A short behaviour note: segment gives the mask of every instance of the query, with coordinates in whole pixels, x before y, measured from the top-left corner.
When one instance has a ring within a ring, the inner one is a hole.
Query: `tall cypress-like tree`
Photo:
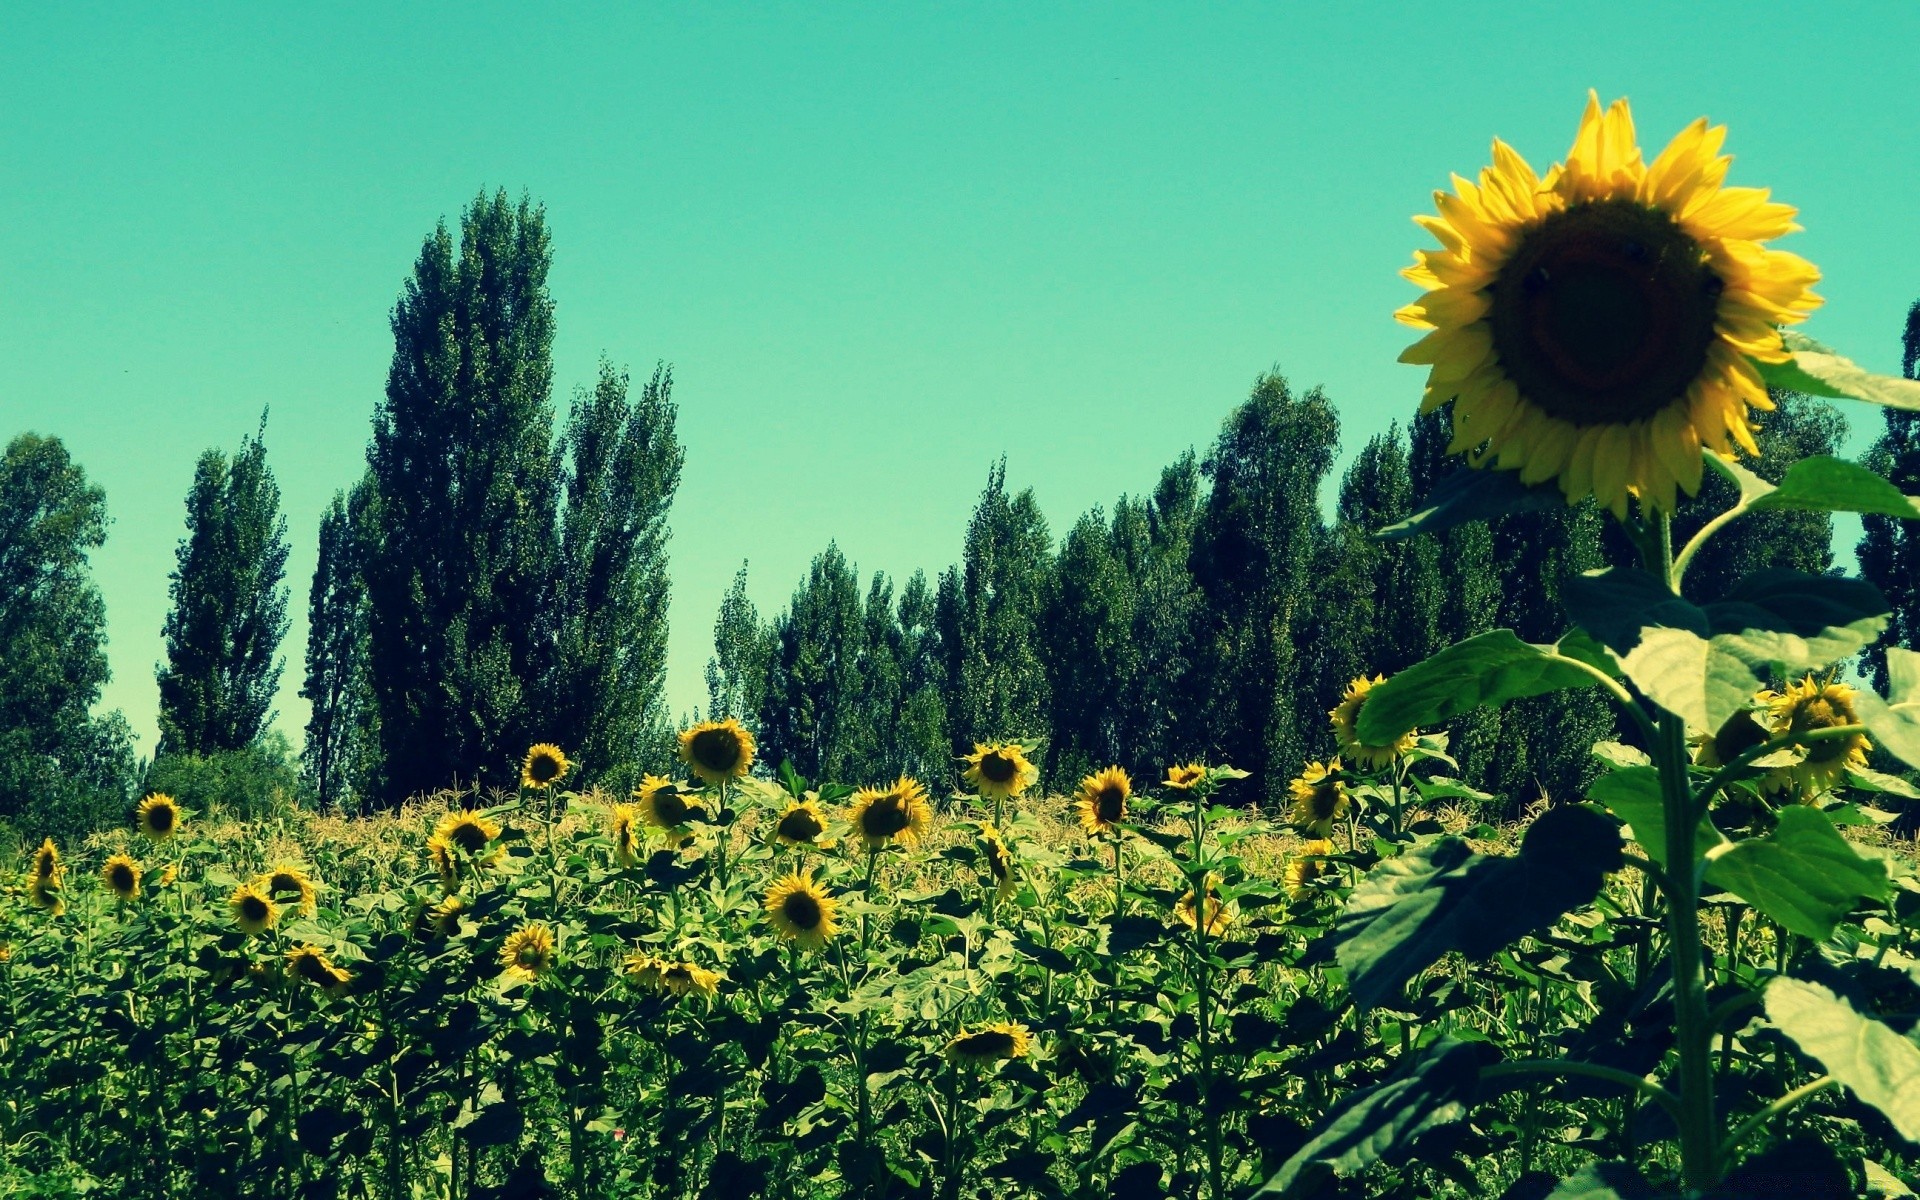
[[[456,783],[508,784],[515,761],[532,741],[549,740],[540,687],[554,666],[558,487],[549,408],[553,306],[546,285],[551,256],[543,210],[524,199],[512,205],[503,192],[480,196],[462,213],[458,243],[443,223],[427,238],[392,316],[395,349],[383,402],[376,411],[369,453],[374,531],[365,559],[371,672],[383,750],[382,800],[393,805],[411,794]]]
[[[1862,517],[1863,535],[1856,548],[1862,576],[1880,589],[1890,602],[1891,616],[1885,636],[1866,652],[1866,660],[1876,688],[1884,692],[1888,686],[1885,646],[1894,645],[1910,648],[1920,647],[1920,521],[1868,515]],[[1864,464],[1888,478],[1906,495],[1920,494],[1920,413],[1883,409],[1884,428],[1865,457]],[[1920,300],[1909,309],[1903,334],[1902,373],[1905,378],[1920,378]]]
[[[1116,532],[1098,507],[1084,514],[1064,539],[1055,563],[1055,583],[1041,621],[1051,705],[1049,764],[1056,779],[1071,779],[1095,767],[1130,760],[1121,699],[1132,687],[1141,667],[1133,632],[1138,596],[1132,575],[1116,544]],[[1134,508],[1123,496],[1114,516],[1123,533],[1133,533]]]
[[[950,778],[953,766],[944,692],[945,658],[938,628],[936,594],[923,571],[916,571],[901,590],[897,605],[902,694],[900,716],[895,728],[892,768],[929,782]]]
[[[367,789],[377,747],[368,658],[366,600],[362,572],[370,484],[364,480],[350,493],[336,493],[319,526],[317,564],[309,595],[309,622],[305,678],[300,694],[311,706],[301,758],[321,809],[335,807]]]
[[[768,765],[790,762],[803,777],[845,780],[861,776],[865,715],[860,703],[867,630],[857,575],[835,544],[814,559],[807,577],[793,594],[788,609],[773,621],[766,691],[760,715],[760,742]]]
[[[551,596],[557,607],[558,652],[545,706],[543,739],[571,748],[582,764],[584,780],[620,768],[631,774],[650,739],[649,732],[665,724],[664,700],[669,584],[667,567],[668,515],[685,455],[676,438],[671,371],[659,366],[637,397],[629,400],[627,376],[603,360],[595,388],[576,397],[561,447],[565,475],[558,585]]]
[[[714,653],[704,670],[708,694],[708,719],[732,718],[757,727],[766,691],[770,633],[762,627],[757,610],[747,595],[748,566],[744,561],[720,605],[714,628]]]
[[[11,440],[0,457],[0,814],[27,837],[67,836],[122,818],[134,769],[130,732],[118,712],[95,718],[90,711],[111,676],[105,652],[105,608],[89,571],[88,553],[104,544],[107,526],[104,491],[89,482],[58,439],[23,433]]]
[[[1128,766],[1136,778],[1159,778],[1168,766],[1198,758],[1205,750],[1199,704],[1206,693],[1194,678],[1205,600],[1191,568],[1193,541],[1201,510],[1201,474],[1198,456],[1190,449],[1166,468],[1146,502],[1115,506],[1114,539],[1133,579],[1136,593],[1131,634],[1137,666],[1133,681],[1121,696],[1123,743],[1131,757]]]
[[[253,744],[272,719],[272,704],[285,663],[278,652],[287,627],[288,592],[283,582],[288,552],[285,518],[279,512],[280,491],[266,459],[262,426],[232,458],[215,448],[201,455],[187,499],[187,534],[178,545],[171,587],[171,608],[163,629],[168,662],[158,670],[160,739],[157,753],[208,754],[241,750]]]

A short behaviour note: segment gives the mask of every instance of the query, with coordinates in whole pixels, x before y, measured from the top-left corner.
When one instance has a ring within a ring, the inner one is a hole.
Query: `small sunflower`
[[[36,851],[32,873],[32,880],[56,880],[64,873],[58,849],[50,837],[43,840],[42,846]]]
[[[173,836],[179,827],[182,818],[179,806],[171,796],[163,793],[153,793],[146,797],[139,805],[136,811],[137,826],[140,832],[153,842],[162,842]]]
[[[752,734],[731,717],[721,721],[700,724],[679,734],[678,753],[680,758],[694,774],[706,783],[716,784],[746,775],[754,760],[756,745]]]
[[[1325,839],[1313,839],[1303,843],[1285,868],[1285,885],[1290,897],[1297,901],[1310,894],[1314,881],[1333,875],[1336,866],[1327,860],[1337,852],[1334,843]]]
[[[491,843],[501,835],[502,827],[479,813],[461,810],[448,812],[437,823],[432,835],[449,848],[470,859],[480,859]]]
[[[948,1043],[944,1056],[957,1065],[983,1065],[999,1061],[1023,1058],[1029,1053],[1032,1043],[1031,1034],[1024,1025],[1008,1022],[997,1022],[972,1030],[963,1032]]]
[[[1208,772],[1206,767],[1196,761],[1169,767],[1162,785],[1170,789],[1185,791],[1193,788],[1205,780]]]
[[[615,864],[622,868],[630,868],[638,862],[640,854],[640,841],[636,826],[640,818],[639,810],[631,805],[617,804],[612,807],[610,832],[614,845]]]
[[[671,779],[647,774],[633,794],[640,817],[648,826],[663,830],[673,830],[687,825],[696,812],[704,812],[704,807],[698,793],[683,789]]]
[[[106,886],[121,902],[135,901],[139,895],[142,871],[138,863],[125,853],[118,853],[109,857],[102,867],[101,878]]]
[[[1112,766],[1087,776],[1079,784],[1074,805],[1075,811],[1088,836],[1116,832],[1119,826],[1129,819],[1128,805],[1131,795],[1131,781],[1125,770],[1117,766]]]
[[[716,997],[721,976],[717,973],[703,968],[691,962],[683,961],[663,965],[661,973],[661,983],[665,990],[677,998],[693,994],[708,998]]]
[[[530,982],[550,971],[555,963],[555,940],[552,930],[543,923],[530,923],[522,926],[507,937],[503,944],[500,956],[507,977]]]
[[[822,838],[827,828],[826,817],[813,793],[808,793],[804,799],[790,801],[776,819],[773,828],[776,839],[784,845],[826,847],[829,843]]]
[[[178,876],[178,867],[169,863],[162,871],[155,886],[163,888],[173,885]]]
[[[1289,812],[1289,821],[1300,831],[1314,837],[1324,837],[1349,810],[1352,805],[1344,785],[1337,776],[1342,767],[1337,757],[1325,763],[1313,762],[1308,764],[1301,775],[1290,783],[1292,802]]]
[[[764,906],[774,927],[781,937],[790,940],[807,949],[820,949],[837,931],[837,904],[808,874],[792,873],[776,882],[764,897]]]
[[[461,916],[467,909],[467,902],[459,894],[445,896],[440,902],[424,908],[422,916],[424,927],[435,937],[457,936],[461,929]]]
[[[1377,769],[1390,766],[1397,757],[1413,749],[1417,741],[1417,732],[1409,731],[1389,745],[1377,746],[1360,742],[1357,733],[1359,715],[1367,694],[1374,687],[1386,681],[1383,675],[1375,675],[1370,679],[1365,676],[1356,677],[1348,684],[1342,699],[1329,713],[1333,731],[1340,750],[1363,767]]]
[[[300,915],[312,917],[316,910],[316,887],[310,877],[296,867],[281,865],[255,879],[253,886],[277,901],[291,899],[295,901],[295,907]]]
[[[1220,882],[1218,875],[1210,872],[1206,875],[1204,905],[1197,904],[1194,892],[1190,889],[1177,901],[1173,911],[1173,920],[1188,928],[1197,928],[1200,924],[1202,911],[1204,911],[1204,933],[1211,937],[1221,936],[1233,922],[1234,914],[1214,893]]]
[[[236,923],[243,932],[252,935],[264,933],[276,923],[280,914],[272,899],[251,884],[242,884],[236,888],[229,898],[229,908]]]
[[[556,783],[568,774],[571,764],[559,747],[548,743],[540,743],[531,747],[527,753],[523,763],[521,782],[524,788],[545,788]]]
[[[37,907],[56,917],[62,915],[65,911],[63,883],[59,875],[48,877],[34,877],[28,885],[29,900]]]
[[[1803,320],[1821,301],[1810,290],[1820,273],[1802,258],[1761,245],[1796,228],[1793,207],[1771,202],[1765,189],[1723,187],[1731,158],[1720,154],[1726,131],[1699,119],[1678,134],[1650,166],[1643,161],[1625,99],[1603,111],[1592,92],[1568,159],[1541,177],[1506,144],[1493,142],[1493,163],[1474,183],[1455,176],[1456,195],[1435,192],[1439,215],[1415,218],[1442,246],[1419,254],[1404,275],[1426,293],[1395,316],[1430,332],[1401,355],[1401,361],[1431,366],[1422,412],[1453,402],[1451,453],[1468,453],[1471,464],[1518,470],[1523,484],[1556,479],[1570,504],[1590,495],[1623,518],[1629,497],[1657,510],[1673,512],[1677,490],[1693,496],[1701,483],[1703,447],[1727,455],[1736,446],[1757,455],[1751,413],[1774,408],[1754,363],[1790,362],[1777,327]]]
[[[926,834],[932,823],[932,813],[925,789],[918,781],[903,775],[889,788],[863,788],[852,797],[849,821],[868,849],[877,850],[895,842],[910,844]]]
[[[289,978],[309,982],[330,995],[340,995],[347,991],[352,979],[352,974],[333,964],[321,948],[310,945],[300,945],[287,953],[287,973]]]
[[[459,883],[459,865],[456,851],[446,840],[436,835],[428,838],[426,843],[430,861],[434,869],[439,876],[444,887],[451,889]]]
[[[1759,699],[1768,704],[1773,738],[1860,723],[1853,704],[1854,690],[1845,684],[1819,680],[1810,675],[1798,683],[1790,684],[1784,693],[1762,692]],[[1770,790],[1798,789],[1810,795],[1825,791],[1844,781],[1848,770],[1865,768],[1871,743],[1863,733],[1805,744],[1805,757],[1794,765],[1770,769],[1763,785]]]
[[[983,857],[994,883],[997,897],[1003,899],[1012,893],[1016,886],[1013,859],[1008,846],[1000,832],[993,824],[982,824],[979,841]]]
[[[1711,769],[1723,767],[1741,754],[1770,740],[1768,730],[1752,711],[1742,710],[1727,719],[1715,733],[1697,735],[1692,740],[1695,746],[1694,761],[1696,765]],[[1772,693],[1761,693],[1765,698]]]
[[[664,990],[664,977],[668,964],[656,956],[644,951],[636,950],[629,954],[623,964],[623,973],[634,984],[655,992]]]
[[[974,752],[961,758],[968,765],[963,777],[982,797],[1015,799],[1038,780],[1038,768],[1028,760],[1024,747],[1015,742],[975,743]]]

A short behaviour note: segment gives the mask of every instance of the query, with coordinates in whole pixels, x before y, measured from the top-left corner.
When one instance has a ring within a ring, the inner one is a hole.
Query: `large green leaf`
[[[1898,647],[1890,647],[1886,650],[1889,675],[1889,696],[1885,699],[1863,689],[1856,693],[1854,703],[1855,711],[1878,745],[1910,765],[1920,768],[1920,652]]]
[[[1350,995],[1360,1008],[1371,1008],[1399,994],[1408,981],[1452,950],[1483,960],[1523,935],[1545,928],[1566,912],[1594,900],[1608,872],[1619,867],[1623,850],[1617,828],[1604,817],[1583,807],[1549,809],[1529,827],[1517,856],[1489,856],[1474,852],[1459,838],[1443,837],[1381,862],[1354,890],[1336,925],[1336,958],[1346,971]]]
[[[1574,1174],[1561,1181],[1543,1200],[1653,1200],[1658,1194],[1634,1165],[1619,1161],[1595,1161],[1587,1164]]]
[[[1874,514],[1904,518],[1920,518],[1920,501],[1902,494],[1893,483],[1864,466],[1827,456],[1814,456],[1792,463],[1779,485],[1750,504],[1751,511],[1787,510],[1832,511]]]
[[[1728,652],[1761,669],[1770,666],[1787,673],[1821,669],[1854,654],[1876,640],[1887,624],[1891,607],[1877,588],[1861,580],[1814,575],[1777,569],[1754,572],[1740,582],[1724,600],[1706,606],[1716,651]]]
[[[1517,512],[1565,507],[1565,500],[1559,488],[1550,483],[1531,486],[1520,483],[1517,470],[1456,469],[1439,481],[1422,503],[1422,507],[1406,519],[1376,531],[1375,537],[1381,540],[1399,540],[1425,533],[1436,533],[1455,526]]]
[[[1447,647],[1424,661],[1394,675],[1370,691],[1359,713],[1357,735],[1364,743],[1385,746],[1414,728],[1433,725],[1478,706],[1594,684],[1594,676],[1576,660],[1558,653],[1555,648],[1524,642],[1509,629],[1493,630]]]
[[[1784,330],[1782,336],[1785,347],[1793,356],[1790,362],[1782,364],[1754,364],[1769,387],[1825,397],[1855,399],[1899,409],[1920,410],[1920,382],[1870,373],[1828,347],[1796,331]]]
[[[1862,1101],[1881,1112],[1904,1138],[1920,1143],[1920,1048],[1881,1022],[1861,1014],[1824,986],[1782,977],[1768,985],[1764,999],[1767,1016],[1794,1043]]]
[[[1795,933],[1821,942],[1831,935],[1836,924],[1865,899],[1884,899],[1889,885],[1885,863],[1861,856],[1820,810],[1805,806],[1790,806],[1780,811],[1776,828],[1764,837],[1734,842],[1718,849],[1708,858],[1706,881],[1733,894]]]
[[[1351,1174],[1371,1164],[1403,1161],[1419,1136],[1436,1127],[1464,1119],[1477,1093],[1480,1069],[1493,1054],[1487,1045],[1443,1040],[1436,1042],[1406,1076],[1356,1093],[1327,1118],[1316,1135],[1276,1171],[1256,1196],[1285,1196],[1311,1165],[1321,1164],[1340,1174]]]
[[[1657,769],[1650,766],[1632,766],[1611,771],[1597,779],[1588,789],[1588,797],[1627,823],[1633,838],[1656,864],[1664,868],[1667,861],[1665,806]],[[1727,840],[1710,821],[1700,821],[1695,832],[1696,854],[1704,856]]]

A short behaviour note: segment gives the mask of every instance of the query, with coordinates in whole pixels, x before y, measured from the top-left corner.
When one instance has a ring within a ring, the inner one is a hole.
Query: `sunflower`
[[[176,832],[181,821],[181,811],[175,800],[169,795],[162,793],[152,793],[140,803],[136,811],[136,820],[139,831],[153,842],[165,841]]]
[[[109,857],[102,867],[101,878],[109,890],[122,902],[138,899],[142,872],[138,863],[125,853],[118,853]]]
[[[1790,684],[1784,693],[1762,692],[1759,698],[1769,706],[1771,733],[1774,738],[1860,723],[1853,705],[1854,690],[1845,684],[1819,680],[1810,675],[1798,683]],[[1769,770],[1763,785],[1770,790],[1798,789],[1810,795],[1824,791],[1845,780],[1847,770],[1865,768],[1871,743],[1864,733],[1853,733],[1842,738],[1806,743],[1805,756],[1799,763]]]
[[[1031,1034],[1024,1025],[1007,1022],[997,1022],[969,1031],[964,1031],[948,1043],[945,1054],[949,1061],[959,1065],[982,1065],[998,1061],[1022,1058],[1029,1053],[1032,1043]]]
[[[865,788],[855,793],[851,803],[849,821],[869,850],[878,850],[893,842],[910,843],[916,841],[931,828],[932,814],[925,788],[917,781],[903,774],[892,786],[885,788]]]
[[[773,830],[777,841],[789,846],[807,845],[824,848],[831,844],[822,838],[827,828],[826,818],[814,793],[808,793],[804,799],[790,801],[774,822]]]
[[[312,880],[301,870],[292,866],[281,865],[262,875],[252,885],[277,901],[292,897],[299,915],[311,917],[316,912],[316,888]]]
[[[765,895],[764,906],[774,927],[781,937],[794,941],[805,949],[820,949],[837,931],[837,904],[808,874],[792,873],[777,881]]]
[[[437,822],[432,836],[440,840],[446,848],[468,858],[479,859],[490,844],[502,834],[501,826],[478,813],[461,810],[448,812]]]
[[[1369,691],[1386,680],[1383,675],[1375,675],[1370,679],[1363,675],[1355,678],[1349,683],[1341,700],[1329,713],[1333,732],[1340,751],[1368,769],[1377,769],[1391,765],[1397,757],[1413,749],[1418,735],[1410,730],[1389,745],[1372,745],[1361,742],[1357,734],[1359,715]]]
[[[178,867],[169,863],[162,871],[155,886],[163,888],[172,885],[178,877]]]
[[[500,956],[505,975],[510,978],[530,982],[552,970],[555,959],[555,940],[552,930],[543,923],[530,923],[523,925],[504,940]]]
[[[1188,928],[1198,928],[1200,921],[1200,912],[1204,911],[1205,918],[1204,933],[1212,937],[1220,937],[1232,923],[1235,914],[1214,893],[1220,882],[1219,876],[1209,871],[1204,884],[1205,898],[1203,906],[1196,903],[1194,892],[1190,888],[1176,903],[1173,913],[1173,920]]]
[[[665,971],[667,964],[656,956],[642,950],[635,950],[628,955],[623,964],[623,973],[634,984],[655,992],[663,991]]]
[[[289,951],[287,958],[287,973],[290,978],[311,983],[331,995],[341,995],[347,990],[352,978],[350,973],[334,965],[321,948],[310,945],[301,945]]]
[[[1753,362],[1789,362],[1777,326],[1802,320],[1821,302],[1811,291],[1819,271],[1796,255],[1764,248],[1760,242],[1793,231],[1795,208],[1771,202],[1765,189],[1723,187],[1731,159],[1719,153],[1726,131],[1700,119],[1681,131],[1651,165],[1644,164],[1625,99],[1603,111],[1592,92],[1568,159],[1541,177],[1509,147],[1497,140],[1477,185],[1455,176],[1456,195],[1435,192],[1439,216],[1415,217],[1442,244],[1402,274],[1427,291],[1395,315],[1406,324],[1432,330],[1399,358],[1431,367],[1422,412],[1453,402],[1452,453],[1468,452],[1473,464],[1517,469],[1526,485],[1555,479],[1570,503],[1591,495],[1623,518],[1629,496],[1661,512],[1675,509],[1675,491],[1698,492],[1704,448],[1757,454],[1750,412],[1774,407]]]
[[[1084,829],[1089,835],[1116,832],[1120,824],[1128,820],[1128,804],[1131,794],[1131,781],[1125,770],[1117,766],[1112,766],[1083,778],[1076,793],[1074,808]]]
[[[244,933],[254,935],[264,933],[276,923],[280,914],[272,899],[251,884],[242,884],[235,889],[229,899],[229,907],[235,921]]]
[[[43,844],[36,852],[31,876],[33,880],[58,880],[64,872],[56,845],[50,837],[43,839]]]
[[[1692,740],[1696,748],[1694,758],[1696,765],[1711,769],[1723,767],[1741,754],[1766,742],[1770,736],[1767,729],[1753,712],[1742,710],[1727,719],[1715,733],[1696,735]],[[1772,693],[1761,693],[1762,697],[1770,697]]]
[[[1038,768],[1027,759],[1025,748],[1015,742],[975,743],[973,753],[960,759],[968,765],[963,777],[983,798],[1016,798],[1038,780]]]
[[[1313,839],[1303,843],[1294,858],[1290,860],[1285,869],[1285,885],[1291,898],[1298,901],[1311,893],[1314,881],[1331,875],[1336,867],[1326,859],[1336,853],[1335,845],[1327,839]]]
[[[676,998],[696,993],[707,998],[716,997],[721,976],[717,973],[703,968],[691,962],[682,961],[661,964],[661,985]]]
[[[1292,802],[1289,812],[1289,821],[1300,831],[1314,837],[1322,837],[1329,833],[1337,821],[1346,815],[1351,806],[1348,794],[1338,775],[1341,769],[1340,759],[1336,757],[1325,763],[1316,762],[1308,763],[1302,774],[1290,783]]]
[[[677,829],[689,823],[695,813],[704,809],[698,793],[683,789],[671,779],[647,774],[633,794],[639,816],[650,827],[665,830]]]
[[[1195,762],[1169,767],[1162,785],[1171,789],[1184,791],[1189,790],[1204,781],[1208,773],[1206,767],[1199,763]]]
[[[570,770],[571,764],[559,747],[546,743],[539,743],[530,748],[524,760],[521,781],[523,788],[545,788],[564,778]]]
[[[460,917],[467,909],[467,903],[459,894],[447,896],[437,903],[424,908],[421,915],[421,922],[427,932],[436,937],[458,936],[461,928]]]
[[[28,887],[29,898],[34,905],[46,911],[49,915],[57,917],[66,912],[63,895],[64,885],[58,874],[50,877],[36,877],[31,880]]]
[[[444,887],[451,889],[459,883],[458,861],[453,847],[443,838],[436,836],[429,836],[426,844],[431,864],[439,876]]]
[[[1016,885],[1012,856],[1008,846],[999,830],[991,823],[982,825],[979,840],[984,860],[993,879],[997,897],[1003,899],[1013,891]]]
[[[716,784],[745,775],[753,764],[756,747],[753,735],[730,716],[722,721],[701,723],[679,734],[678,753],[680,758],[697,777],[710,784]]]

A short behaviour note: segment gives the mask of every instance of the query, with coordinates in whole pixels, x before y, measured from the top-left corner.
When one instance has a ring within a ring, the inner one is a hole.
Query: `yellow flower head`
[[[1364,676],[1357,677],[1350,682],[1341,700],[1329,713],[1335,739],[1342,753],[1367,769],[1378,769],[1392,765],[1396,757],[1414,749],[1418,733],[1410,731],[1388,745],[1371,745],[1360,741],[1357,731],[1360,712],[1370,689],[1386,681],[1384,676],[1376,675],[1370,679]]]
[[[571,764],[559,747],[548,743],[540,743],[531,747],[525,756],[521,779],[522,786],[526,788],[545,788],[558,782],[568,774]]]
[[[258,877],[253,886],[277,901],[292,899],[300,915],[312,917],[316,910],[316,888],[312,880],[301,870],[291,866],[281,865]]]
[[[717,995],[718,987],[721,977],[718,973],[705,969],[691,962],[682,961],[663,965],[661,973],[661,982],[666,991],[678,998],[694,993],[709,999]]]
[[[549,972],[555,963],[555,940],[552,930],[543,923],[528,923],[505,938],[500,956],[505,976],[525,981],[531,981]]]
[[[1799,683],[1791,684],[1784,693],[1763,692],[1759,698],[1769,706],[1772,737],[1777,737],[1860,723],[1853,704],[1854,690],[1845,684],[1820,681],[1810,674]],[[1871,743],[1863,732],[1838,738],[1807,743],[1804,758],[1796,764],[1771,769],[1762,784],[1770,790],[1797,789],[1809,795],[1826,791],[1845,780],[1848,769],[1865,768]]]
[[[615,862],[619,867],[628,868],[636,864],[640,855],[640,841],[636,823],[642,819],[639,810],[632,805],[616,804],[611,811],[611,834],[614,845]]]
[[[1290,785],[1292,800],[1288,819],[1300,831],[1314,837],[1324,837],[1350,809],[1350,798],[1338,775],[1342,767],[1337,757],[1325,763],[1311,762]]]
[[[1023,1058],[1029,1053],[1032,1042],[1031,1034],[1024,1025],[1007,1022],[996,1022],[977,1029],[963,1032],[948,1043],[945,1053],[950,1062],[961,1065],[983,1065],[999,1061]]]
[[[1193,762],[1169,767],[1162,785],[1170,789],[1185,791],[1191,789],[1204,781],[1208,773],[1206,767],[1199,763]]]
[[[31,879],[36,880],[58,880],[63,873],[59,852],[51,837],[43,840],[42,846],[36,851]]]
[[[1455,176],[1455,194],[1434,193],[1439,215],[1415,219],[1442,244],[1402,273],[1425,293],[1395,315],[1406,324],[1432,331],[1402,353],[1400,361],[1430,366],[1422,412],[1453,402],[1451,453],[1469,453],[1471,464],[1518,470],[1527,485],[1555,479],[1570,503],[1591,495],[1623,518],[1629,496],[1663,512],[1675,509],[1677,489],[1692,496],[1700,485],[1703,447],[1727,455],[1737,446],[1755,455],[1751,412],[1774,407],[1753,362],[1788,362],[1777,326],[1801,321],[1821,302],[1810,289],[1820,276],[1811,263],[1761,244],[1795,229],[1793,207],[1771,202],[1765,189],[1724,187],[1730,157],[1719,154],[1726,132],[1699,119],[1678,134],[1651,164],[1644,163],[1625,99],[1603,110],[1592,92],[1568,159],[1540,177],[1516,152],[1498,140],[1477,184]]]
[[[170,864],[163,869],[158,879],[156,886],[163,888],[172,885],[178,877],[178,867]]]
[[[643,776],[643,783],[633,794],[641,818],[648,826],[663,830],[677,829],[688,824],[696,813],[705,810],[699,794],[683,789],[671,779],[652,775]]]
[[[996,895],[1003,899],[1014,891],[1016,884],[1012,854],[1000,831],[993,824],[985,823],[981,828],[979,839],[982,855],[994,884]]]
[[[63,883],[59,875],[49,877],[34,877],[28,885],[29,900],[37,907],[56,917],[62,915],[65,911]]]
[[[1016,742],[975,743],[974,752],[961,758],[968,765],[963,777],[983,797],[1016,798],[1038,780],[1038,768],[1027,759],[1024,748]]]
[[[106,887],[121,901],[132,901],[138,898],[142,873],[141,866],[133,859],[122,852],[108,857],[102,868],[101,877]]]
[[[136,811],[137,829],[153,842],[165,841],[178,830],[182,818],[179,806],[171,796],[163,793],[152,793],[141,802]]]
[[[229,898],[229,908],[236,923],[243,932],[252,935],[264,933],[278,921],[279,911],[271,899],[252,884],[242,884],[236,888]]]
[[[658,992],[664,990],[664,977],[668,964],[656,956],[644,951],[636,950],[627,957],[623,965],[623,971],[630,981],[651,991]]]
[[[918,781],[903,775],[892,786],[885,788],[866,788],[856,792],[851,802],[850,823],[867,848],[877,850],[895,842],[910,844],[926,834],[932,824],[932,812],[925,789]]]
[[[1174,920],[1187,928],[1196,928],[1200,925],[1202,911],[1204,911],[1204,933],[1211,937],[1219,937],[1232,923],[1235,914],[1214,893],[1220,882],[1218,875],[1210,872],[1206,877],[1204,906],[1197,904],[1194,893],[1190,888],[1176,903],[1173,914]]]
[[[679,734],[678,753],[683,763],[699,778],[710,785],[747,775],[754,760],[756,745],[752,734],[730,716],[724,720],[699,724]]]
[[[773,830],[777,840],[784,845],[825,847],[830,843],[823,838],[827,828],[826,817],[813,793],[808,793],[805,799],[790,801],[774,822]]]
[[[310,983],[330,995],[340,995],[347,991],[352,979],[352,974],[333,964],[323,950],[313,945],[301,945],[289,951],[287,958],[287,973],[289,978]]]
[[[1119,825],[1129,820],[1128,805],[1131,795],[1131,781],[1125,770],[1117,766],[1110,767],[1084,777],[1077,790],[1073,808],[1088,835],[1116,832]]]
[[[456,935],[461,931],[460,915],[467,911],[467,904],[464,898],[457,894],[451,894],[434,904],[423,904],[417,914],[415,929],[417,936],[439,938]]]
[[[771,922],[780,936],[808,949],[820,949],[837,931],[837,904],[808,874],[792,873],[777,881],[764,897],[764,906]]]
[[[1337,852],[1331,840],[1315,839],[1304,842],[1285,870],[1285,883],[1289,896],[1297,901],[1310,894],[1315,881],[1333,875],[1336,865],[1326,860]]]
[[[437,823],[432,836],[444,844],[446,848],[470,859],[481,859],[491,843],[501,835],[501,826],[477,812],[463,811],[449,811]]]

